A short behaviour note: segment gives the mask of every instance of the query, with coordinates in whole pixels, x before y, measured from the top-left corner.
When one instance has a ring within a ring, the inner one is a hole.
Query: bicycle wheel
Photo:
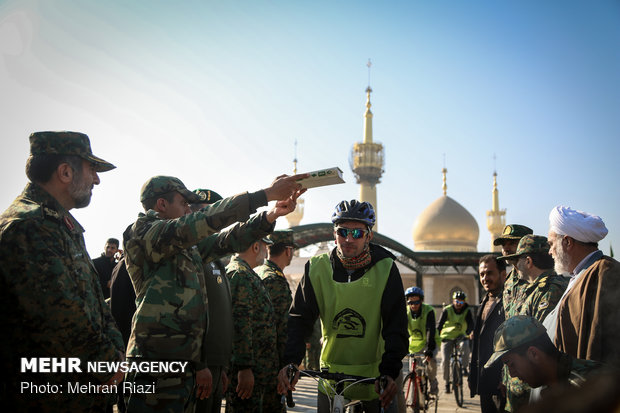
[[[424,373],[420,378],[420,400],[421,408],[424,412],[428,411],[429,405],[431,400],[429,392],[429,381],[427,376]]]
[[[416,385],[416,376],[415,371],[407,375],[404,380],[403,385],[403,392],[405,399],[406,409],[408,413],[412,411],[415,413],[419,413],[419,396],[418,389]]]
[[[462,371],[461,364],[459,360],[455,360],[452,366],[452,371],[453,389],[456,402],[459,407],[463,407],[463,386]]]

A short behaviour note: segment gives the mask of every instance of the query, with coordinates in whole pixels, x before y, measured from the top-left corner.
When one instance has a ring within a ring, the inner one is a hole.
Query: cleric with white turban
[[[575,210],[569,207],[561,206],[557,206],[551,210],[549,217],[550,225],[550,231],[560,235],[565,235],[582,242],[587,243],[597,243],[607,235],[608,231],[602,219],[598,216],[584,212]]]
[[[550,252],[554,259],[556,271],[570,273],[571,279],[562,299],[543,322],[558,349],[575,358],[595,360],[620,369],[620,263],[614,259],[605,255],[598,248],[598,243],[607,235],[608,231],[600,217],[559,205],[553,209],[549,215],[550,225],[549,234]]]

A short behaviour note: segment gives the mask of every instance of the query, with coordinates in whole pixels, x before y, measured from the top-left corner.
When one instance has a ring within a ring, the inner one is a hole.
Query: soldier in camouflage
[[[252,217],[244,223],[239,223],[219,233],[210,236],[200,244],[203,251],[203,256],[209,256],[207,260],[203,259],[205,283],[208,294],[208,313],[218,315],[209,318],[209,328],[203,339],[202,352],[213,380],[211,393],[208,398],[197,401],[196,413],[220,413],[223,394],[228,385],[227,370],[229,366],[232,352],[233,322],[232,315],[232,301],[229,281],[222,264],[217,258],[247,249],[253,242],[269,234],[273,229],[274,224],[270,223],[267,217],[268,213],[264,212]],[[222,199],[220,195],[208,189],[198,189],[193,192],[199,194],[204,193],[204,202],[191,205],[191,210],[195,212]]]
[[[109,401],[100,393],[87,394],[67,392],[67,383],[115,385],[123,379],[120,372],[86,373],[88,361],[122,361],[124,348],[122,338],[104,301],[99,279],[85,247],[82,227],[69,212],[72,208],[83,208],[89,204],[93,186],[99,184],[98,173],[114,169],[113,165],[93,155],[87,134],[72,132],[35,132],[30,137],[30,156],[27,161],[26,174],[31,182],[0,217],[0,252],[1,256],[0,299],[4,307],[0,322],[5,332],[0,340],[0,351],[3,373],[0,385],[0,400],[5,411],[40,411],[104,412]],[[79,358],[82,373],[20,373],[20,361],[21,357]],[[21,381],[39,386],[62,386],[59,392],[19,391]]]
[[[528,282],[524,290],[525,299],[519,310],[520,314],[531,316],[542,322],[545,318],[555,307],[561,298],[568,284],[567,280],[553,271],[554,261],[549,254],[549,245],[546,237],[528,234],[520,240],[515,254],[501,257],[505,259],[517,259],[516,266],[520,278]]]
[[[226,413],[251,412],[272,412],[263,406],[264,398],[272,396],[275,389],[278,364],[277,339],[276,318],[269,294],[259,276],[252,269],[261,264],[266,257],[267,245],[273,242],[264,238],[252,244],[247,250],[233,257],[226,269],[230,280],[233,305],[233,322],[234,326],[233,353],[231,372],[232,384],[226,396]]]
[[[267,257],[263,265],[258,268],[256,272],[262,280],[270,296],[275,314],[277,334],[277,348],[278,352],[279,368],[284,366],[283,359],[287,336],[287,324],[289,312],[292,301],[292,296],[289,284],[283,272],[284,269],[291,263],[293,256],[293,251],[296,246],[294,239],[292,230],[279,230],[266,237],[274,243],[268,246]],[[281,397],[275,388],[272,395],[266,394],[263,404],[265,411],[272,412],[276,412],[280,410],[286,411],[285,406],[281,402]]]
[[[155,383],[155,394],[132,393],[126,398],[128,411],[194,411],[195,398],[206,398],[211,392],[212,379],[204,358],[203,341],[208,323],[207,298],[204,274],[204,262],[212,259],[214,245],[208,236],[234,222],[247,219],[250,213],[272,200],[278,200],[274,208],[264,216],[271,225],[276,218],[294,210],[296,197],[302,192],[296,181],[300,176],[280,177],[268,188],[251,194],[243,193],[223,200],[190,214],[189,203],[204,202],[204,197],[189,191],[179,179],[167,176],[154,176],[143,185],[140,198],[146,212],[141,214],[128,232],[125,248],[128,270],[136,291],[136,307],[126,357],[150,360],[182,360],[190,362],[191,368],[180,374],[151,375],[144,373],[128,373],[127,380],[137,385]]]
[[[553,344],[547,334],[545,327],[534,317],[523,315],[519,315],[507,319],[496,331],[494,341],[494,353],[484,367],[488,368],[500,360],[508,367],[511,377],[518,377],[533,388],[542,386],[541,396],[543,400],[547,394],[568,388],[582,386],[587,379],[595,373],[600,372],[602,364],[598,362],[574,358],[567,354],[559,351]]]
[[[516,260],[511,258],[507,260],[508,264],[512,265],[512,270],[508,273],[504,287],[502,300],[506,318],[519,314],[520,309],[526,298],[525,293],[525,288],[529,283],[520,277],[516,269]],[[523,236],[534,233],[531,229],[523,225],[515,224],[510,224],[505,227],[501,236],[494,240],[494,245],[501,245],[502,253],[503,256],[515,254],[519,241]],[[518,410],[519,407],[527,402],[529,398],[529,392],[523,384],[519,385],[516,380],[511,380],[508,370],[504,367],[503,376],[503,382],[506,387],[506,405],[505,409],[510,412]]]
[[[517,307],[511,307],[520,314],[531,316],[542,322],[547,315],[558,303],[568,283],[564,278],[558,275],[553,271],[554,263],[553,259],[549,254],[549,246],[546,237],[537,235],[527,234],[520,239],[515,253],[499,257],[515,263],[515,269],[517,270],[519,279],[525,282],[521,292],[522,299]],[[512,409],[517,403],[520,407],[530,399],[530,387],[518,377],[506,377],[507,394],[512,401]]]

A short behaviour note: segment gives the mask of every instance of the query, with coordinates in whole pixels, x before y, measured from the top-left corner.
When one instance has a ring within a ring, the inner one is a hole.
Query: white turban
[[[571,208],[562,206],[557,206],[551,210],[549,217],[550,225],[550,231],[560,235],[566,235],[578,241],[589,243],[597,243],[607,235],[608,231],[604,223],[600,217],[584,212],[575,210]]]

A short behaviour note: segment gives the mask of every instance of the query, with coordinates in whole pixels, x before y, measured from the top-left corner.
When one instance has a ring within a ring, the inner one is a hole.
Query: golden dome
[[[443,195],[428,206],[418,217],[413,228],[414,250],[452,251],[477,251],[477,246],[479,234],[479,228],[475,219],[466,209],[453,199],[446,195]]]

